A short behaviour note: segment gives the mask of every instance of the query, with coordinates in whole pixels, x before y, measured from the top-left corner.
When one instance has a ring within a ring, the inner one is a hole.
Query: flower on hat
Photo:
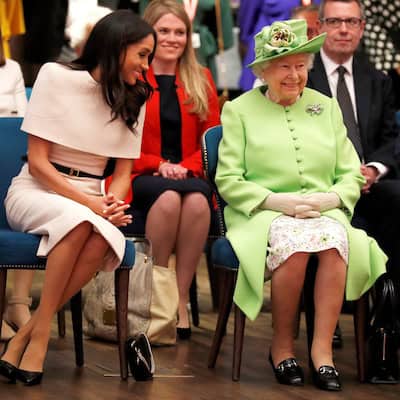
[[[283,53],[297,46],[299,41],[297,35],[293,31],[289,25],[282,22],[276,21],[269,27],[264,28],[261,35],[260,39],[263,43],[263,46],[259,48],[259,55],[264,57],[268,57],[272,55],[277,54]]]
[[[288,47],[296,40],[296,36],[291,30],[289,26],[283,23],[278,23],[272,24],[269,34],[269,42],[266,43],[265,47]]]

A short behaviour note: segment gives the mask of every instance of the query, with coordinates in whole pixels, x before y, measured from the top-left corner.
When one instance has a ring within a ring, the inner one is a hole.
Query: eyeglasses
[[[360,27],[363,20],[359,18],[354,17],[348,18],[337,18],[333,17],[331,18],[327,18],[321,19],[321,22],[326,24],[329,28],[337,28],[341,27],[342,23],[346,23],[345,24],[347,28],[355,29]]]

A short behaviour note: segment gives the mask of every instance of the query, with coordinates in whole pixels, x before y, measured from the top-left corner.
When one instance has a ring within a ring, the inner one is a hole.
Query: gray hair
[[[361,19],[365,20],[365,14],[363,5],[360,0],[322,0],[319,7],[319,19],[321,20],[326,17],[325,16],[324,13],[326,4],[332,2],[352,3],[354,3],[353,2],[357,4],[360,10],[360,13]]]

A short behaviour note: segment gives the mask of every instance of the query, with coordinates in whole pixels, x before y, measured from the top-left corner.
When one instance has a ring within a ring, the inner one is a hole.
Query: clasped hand
[[[187,179],[188,169],[184,167],[179,164],[176,164],[168,162],[162,162],[159,167],[158,172],[155,172],[154,175],[159,176],[170,179],[178,180]]]
[[[106,219],[114,225],[118,227],[122,226],[126,226],[132,222],[132,216],[129,214],[125,214],[125,212],[130,206],[130,205],[119,199],[112,193],[109,193],[101,197],[99,196],[90,196],[89,203],[89,208],[94,212],[100,215]]]
[[[306,195],[301,195],[289,193],[271,193],[264,202],[263,208],[281,212],[286,215],[292,216],[296,218],[316,218],[320,217],[322,211],[326,211],[330,209],[338,207],[340,204],[339,196],[335,193],[321,193],[319,192]]]

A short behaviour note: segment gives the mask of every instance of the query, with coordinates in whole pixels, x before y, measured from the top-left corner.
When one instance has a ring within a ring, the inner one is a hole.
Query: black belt
[[[82,177],[98,179],[103,179],[103,176],[96,175],[85,172],[74,168],[70,168],[56,163],[52,162],[52,165],[60,172],[70,176],[78,177]]]

